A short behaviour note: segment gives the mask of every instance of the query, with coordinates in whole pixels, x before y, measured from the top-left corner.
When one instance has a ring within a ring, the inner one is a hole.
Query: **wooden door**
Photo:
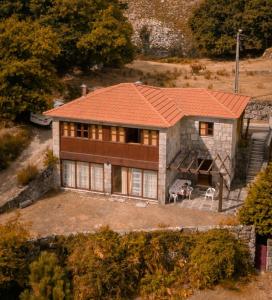
[[[257,269],[261,271],[265,271],[266,270],[267,262],[267,238],[265,237],[257,237],[256,241],[256,245],[255,262],[255,266]]]

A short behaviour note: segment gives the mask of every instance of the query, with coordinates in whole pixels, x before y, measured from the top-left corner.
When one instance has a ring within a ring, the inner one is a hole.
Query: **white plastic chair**
[[[169,203],[172,198],[174,201],[175,204],[178,197],[178,194],[170,192],[169,193]]]
[[[205,195],[205,201],[207,198],[211,198],[213,202],[216,189],[215,191],[215,189],[210,187],[210,188],[207,189]]]

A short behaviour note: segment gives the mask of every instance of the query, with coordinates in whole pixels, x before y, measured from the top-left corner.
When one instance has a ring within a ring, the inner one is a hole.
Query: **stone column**
[[[272,238],[268,238],[270,239],[267,239],[267,269],[266,267],[267,271],[272,272]]]
[[[158,181],[158,199],[161,204],[166,204],[166,152],[167,134],[165,129],[165,131],[161,130],[159,134],[159,162]]]
[[[107,194],[111,194],[111,180],[112,166],[111,164],[105,163],[104,166],[104,192]]]
[[[60,157],[60,125],[59,121],[53,120],[52,125],[52,138],[53,142],[52,143],[52,147],[53,155],[59,159]],[[59,162],[55,168],[54,175],[54,180],[56,188],[61,186],[61,179],[60,164],[60,160]]]

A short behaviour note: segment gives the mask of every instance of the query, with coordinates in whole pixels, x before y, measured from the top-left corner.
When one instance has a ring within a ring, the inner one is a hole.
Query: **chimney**
[[[86,97],[85,96],[87,95],[88,89],[87,85],[83,83],[81,86],[82,92],[82,96]]]

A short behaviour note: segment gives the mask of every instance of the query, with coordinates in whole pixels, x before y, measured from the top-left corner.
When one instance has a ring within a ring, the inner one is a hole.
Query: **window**
[[[124,128],[120,127],[111,127],[111,141],[114,142],[119,142],[124,143],[125,141],[125,132]]]
[[[129,195],[136,196],[142,196],[142,170],[140,169],[131,168],[130,170],[129,168]]]
[[[77,162],[77,188],[84,189],[89,189],[89,163],[87,162]]]
[[[62,163],[62,183],[64,187],[69,187],[74,188],[75,186],[75,162],[66,160],[63,160]]]
[[[103,140],[103,129],[101,125],[91,125],[91,130],[90,135],[91,139],[96,140]]]
[[[104,190],[103,185],[104,176],[103,175],[104,169],[102,164],[91,164],[91,190],[98,191],[102,191]]]
[[[212,136],[214,131],[214,123],[210,122],[199,122],[199,132],[200,136]]]
[[[115,193],[127,195],[127,170],[129,170],[125,167],[117,166],[113,166],[113,182],[112,180],[113,187],[112,185],[113,193]]]
[[[141,197],[153,199],[157,199],[157,172],[155,171],[138,169],[134,168],[130,168],[118,166],[113,166],[112,170],[113,174],[112,179],[112,187],[113,193],[135,196],[136,197]]]
[[[126,139],[126,143],[139,143],[141,142],[140,137],[140,130],[136,128],[126,128],[126,135],[125,133]]]
[[[145,170],[143,172],[143,197],[148,198],[157,199],[157,172],[153,171]]]
[[[151,130],[143,130],[143,143],[144,145],[148,145],[157,146],[158,142],[158,138],[157,131]]]
[[[63,122],[62,125],[62,135],[66,137],[74,137],[75,135],[75,124],[73,123],[67,122]]]
[[[87,124],[83,124],[77,123],[76,126],[76,137],[87,138],[89,137],[89,125]]]

